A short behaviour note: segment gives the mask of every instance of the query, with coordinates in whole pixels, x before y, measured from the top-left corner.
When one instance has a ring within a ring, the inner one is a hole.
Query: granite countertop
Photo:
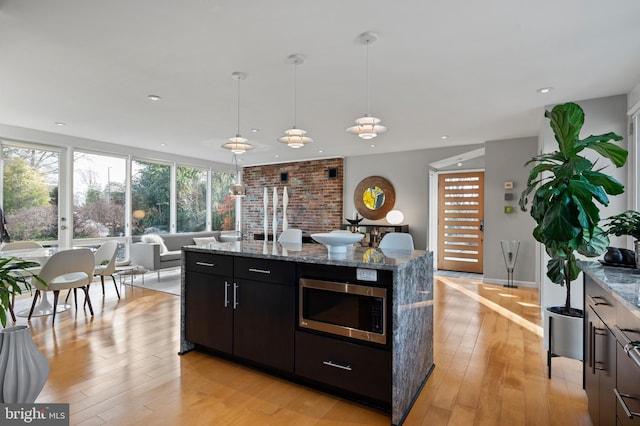
[[[606,266],[599,262],[587,261],[579,261],[579,264],[584,273],[588,275],[599,283],[604,289],[609,291],[620,303],[632,312],[638,317],[640,317],[640,269]]]
[[[337,254],[329,253],[325,245],[312,243],[294,244],[286,244],[269,241],[241,241],[237,242],[222,242],[184,246],[183,250],[196,252],[230,254],[246,257],[291,261],[296,262],[370,268],[375,269],[398,270],[402,269],[416,259],[426,256],[429,252],[421,250],[408,251],[361,247],[350,248],[347,253]]]

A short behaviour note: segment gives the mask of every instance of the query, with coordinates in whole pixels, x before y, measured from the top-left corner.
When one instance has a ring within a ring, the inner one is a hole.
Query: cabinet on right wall
[[[589,413],[594,425],[640,425],[640,308],[638,304],[640,300],[640,271],[633,269],[625,269],[603,266],[595,262],[580,262],[584,273],[584,385],[588,400]]]

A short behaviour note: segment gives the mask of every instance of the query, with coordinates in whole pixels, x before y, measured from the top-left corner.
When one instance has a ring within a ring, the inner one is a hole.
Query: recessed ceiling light
[[[279,154],[275,154],[275,157],[278,158],[280,157]]]
[[[60,127],[67,125],[63,122],[55,122],[56,127],[57,126],[62,126]]]
[[[371,143],[373,144],[370,144],[370,147],[373,148],[375,147],[375,144]]]
[[[257,133],[261,130],[257,128],[253,128],[252,127],[251,132],[256,133]]]
[[[443,140],[448,139],[449,136],[447,135],[442,135],[441,138]]]
[[[458,162],[457,165],[458,167],[462,167],[462,162]]]
[[[322,150],[317,151],[320,153],[321,153],[325,152]]]
[[[163,147],[167,146],[166,145],[166,143],[161,143],[160,145]]]
[[[536,92],[540,94],[544,94],[548,93],[554,89],[551,87],[544,87],[536,90]]]
[[[160,96],[156,95],[149,95],[146,97],[150,100],[154,101],[158,101],[162,99]]]

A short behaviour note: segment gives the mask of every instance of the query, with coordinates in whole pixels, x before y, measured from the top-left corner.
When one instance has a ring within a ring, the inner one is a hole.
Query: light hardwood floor
[[[82,309],[60,313],[52,329],[49,317],[32,318],[31,325],[34,339],[51,364],[50,376],[37,402],[70,402],[71,425],[387,425],[389,421],[387,414],[194,351],[179,357],[179,297],[143,288],[123,286],[119,301],[112,286],[107,286],[107,296],[103,299],[99,284],[90,291],[96,315],[92,320]],[[581,362],[560,358],[553,359],[553,380],[546,379],[546,358],[540,335],[540,319],[536,290],[523,288],[511,289],[483,284],[478,280],[438,276],[435,283],[434,323],[435,369],[405,421],[405,425],[590,425],[582,383]],[[30,302],[30,298],[18,298],[18,310]],[[27,323],[23,317],[17,323]]]

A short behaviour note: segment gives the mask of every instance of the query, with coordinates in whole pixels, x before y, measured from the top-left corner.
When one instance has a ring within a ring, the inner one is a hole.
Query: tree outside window
[[[163,164],[133,160],[132,165],[132,235],[139,235],[147,233],[168,233],[170,229],[170,187],[171,167]]]
[[[6,217],[8,230],[12,240],[19,241],[23,240],[56,241],[58,237],[58,193],[59,171],[59,153],[54,151],[28,148],[3,144],[2,150],[3,162],[3,209]]]
[[[126,160],[122,158],[88,153],[76,152],[74,156],[74,238],[91,238],[124,236],[125,228],[125,200]]]

